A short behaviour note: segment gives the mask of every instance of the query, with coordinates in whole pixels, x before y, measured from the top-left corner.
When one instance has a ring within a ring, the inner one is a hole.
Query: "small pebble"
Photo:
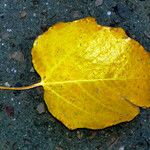
[[[118,149],[120,150],[124,150],[124,146],[122,146]]]
[[[5,82],[4,85],[8,87],[10,87],[10,84],[7,82]]]
[[[33,13],[33,17],[36,17],[37,16],[36,13]]]
[[[41,114],[45,112],[45,107],[44,103],[40,103],[37,107],[37,110],[39,114]]]
[[[95,3],[96,8],[98,6],[99,6],[103,4],[103,0],[96,0]]]
[[[20,14],[20,18],[25,18],[27,14],[27,12],[26,11],[22,11]]]
[[[13,117],[14,115],[14,108],[11,106],[5,106],[4,111],[5,109],[5,111],[9,117]]]
[[[77,135],[78,139],[82,139],[83,135],[83,133],[79,131],[77,131]]]
[[[3,32],[5,33],[2,33],[2,39],[9,39],[7,38],[11,35],[7,32]]]
[[[12,29],[7,29],[7,32],[12,32]]]
[[[80,12],[78,11],[73,11],[72,14],[73,14],[73,18],[79,18],[80,16]]]
[[[20,51],[16,51],[11,54],[9,56],[10,59],[13,59],[22,63],[23,63],[25,59],[24,60],[24,56],[22,52]]]
[[[109,17],[111,15],[111,11],[108,11],[107,14]]]
[[[30,72],[35,72],[34,68],[32,67],[31,66]]]
[[[11,101],[14,101],[14,98],[11,98]]]
[[[63,150],[63,148],[59,146],[58,147],[57,145],[55,150]]]
[[[95,131],[91,131],[90,134],[89,139],[93,139],[97,134],[97,132]]]
[[[11,119],[14,121],[16,121],[16,118]]]
[[[12,68],[11,71],[12,72],[15,74],[17,71],[15,68]]]

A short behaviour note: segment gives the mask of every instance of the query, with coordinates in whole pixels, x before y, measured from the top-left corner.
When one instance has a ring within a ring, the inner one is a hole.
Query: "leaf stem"
[[[0,86],[0,90],[19,90],[17,91],[22,90],[27,90],[38,87],[38,86],[42,86],[42,82],[38,82],[40,83],[36,83],[28,86],[18,87],[10,87],[4,86]]]

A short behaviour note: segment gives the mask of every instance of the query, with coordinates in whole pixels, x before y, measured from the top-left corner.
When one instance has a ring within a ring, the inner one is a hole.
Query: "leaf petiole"
[[[17,91],[22,90],[27,90],[41,86],[42,86],[42,82],[38,82],[40,83],[36,83],[28,86],[18,87],[10,87],[4,86],[0,86],[0,90],[19,90]]]

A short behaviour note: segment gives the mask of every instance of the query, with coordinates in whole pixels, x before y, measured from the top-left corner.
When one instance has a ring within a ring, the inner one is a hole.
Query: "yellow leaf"
[[[132,120],[139,112],[139,107],[150,107],[150,53],[146,52],[142,46],[136,41],[127,36],[123,29],[119,28],[114,28],[98,25],[93,18],[86,18],[71,22],[65,23],[59,23],[49,28],[49,30],[37,38],[34,44],[32,51],[33,63],[35,68],[41,77],[43,88],[44,86],[44,98],[50,112],[59,120],[65,124],[69,129],[83,128],[100,129],[123,122]]]

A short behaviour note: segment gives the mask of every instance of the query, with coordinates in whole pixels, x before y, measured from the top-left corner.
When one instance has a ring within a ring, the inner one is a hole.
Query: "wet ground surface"
[[[139,41],[146,49],[150,51],[150,0],[73,0],[0,0],[0,85],[15,86],[29,85],[40,80],[40,79],[36,72],[34,71],[31,60],[31,50],[33,42],[37,36],[45,31],[50,26],[60,21],[70,21],[88,16],[92,16],[96,18],[99,24],[113,26],[119,26],[124,28],[129,36]],[[85,129],[79,129],[74,131],[70,131],[66,128],[48,112],[43,100],[43,92],[41,88],[38,88],[27,91],[16,92],[12,91],[0,91],[0,150],[82,150],[145,150],[150,150],[150,110],[141,109],[140,115],[132,121],[128,123],[123,123],[106,129],[94,131]]]

